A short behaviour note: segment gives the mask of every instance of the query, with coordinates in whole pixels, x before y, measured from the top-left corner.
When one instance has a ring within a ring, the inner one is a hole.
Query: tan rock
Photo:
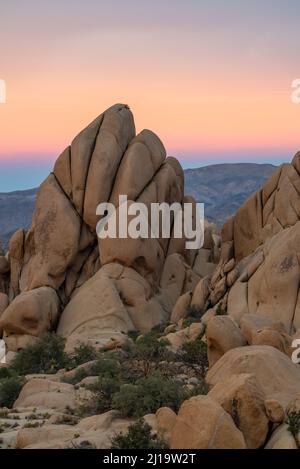
[[[42,287],[30,291],[21,293],[6,309],[2,315],[0,321],[0,327],[9,333],[33,335],[34,336],[39,336],[46,332],[55,326],[58,318],[60,306],[59,299],[54,289],[47,287]]]
[[[201,322],[206,325],[208,325],[207,324],[209,320],[217,315],[216,308],[217,307],[215,307],[207,310],[204,314],[201,319]]]
[[[288,355],[289,355],[289,349],[291,342],[291,337],[287,334],[272,330],[266,329],[257,332],[257,334],[253,340],[252,345],[268,345],[273,347]]]
[[[34,344],[38,339],[38,337],[26,334],[8,334],[4,331],[3,338],[5,342],[6,348],[9,352],[17,352],[26,347]]]
[[[119,237],[113,238],[108,237],[103,239],[99,239],[100,260],[102,265],[108,264],[113,262],[117,262],[128,267],[132,267],[143,276],[152,274],[156,280],[160,276],[157,274],[161,271],[164,259],[164,252],[158,240],[150,237],[148,238],[139,238],[135,239],[128,236],[123,238]],[[123,211],[125,205],[123,204],[116,209],[117,230],[117,234],[119,229],[119,213]],[[135,215],[133,216],[128,216],[128,227],[132,221],[133,222]],[[148,219],[144,215],[140,215],[147,227]],[[128,201],[128,211],[133,203],[132,201]],[[148,232],[150,231],[148,226]]]
[[[208,356],[209,366],[211,367],[229,350],[246,345],[246,340],[241,331],[231,318],[227,316],[215,316],[208,321],[206,329],[206,335],[208,350]]]
[[[127,311],[121,300],[117,289],[113,281],[100,271],[97,274],[85,283],[78,291],[71,300],[65,309],[60,319],[57,332],[67,339],[66,346],[66,350],[71,351],[80,343],[88,343],[100,348],[112,340],[118,341],[129,330],[134,328]],[[85,316],[82,315],[82,311],[85,311]]]
[[[0,255],[0,275],[2,275],[8,273],[10,270],[10,265],[6,257]]]
[[[8,306],[9,304],[9,300],[8,296],[4,293],[1,293],[0,291],[0,319],[2,314]]]
[[[171,317],[170,318],[171,322],[176,323],[181,319],[185,318],[187,314],[187,309],[190,305],[192,296],[192,292],[187,292],[179,297],[172,311]]]
[[[230,415],[217,403],[207,396],[196,396],[184,402],[181,407],[171,437],[171,449],[241,449],[245,448],[245,443],[243,435],[236,427]]]
[[[232,287],[229,292],[227,306],[227,312],[230,317],[239,325],[241,319],[244,315],[249,313],[248,300],[248,284],[237,281]]]
[[[275,430],[272,434],[270,439],[265,447],[265,449],[297,449],[297,445],[295,440],[291,433],[288,431],[287,426],[286,424],[282,424],[277,428]]]
[[[235,263],[236,263],[234,258],[233,258],[230,260],[224,265],[223,270],[223,271],[225,274],[230,272],[234,269],[235,265]]]
[[[167,407],[162,407],[158,409],[156,413],[157,429],[158,436],[169,445],[170,443],[172,432],[176,422],[177,416],[175,412],[171,409]]]
[[[83,219],[94,231],[98,220],[96,213],[96,209],[99,203],[107,202],[112,191],[119,171],[123,174],[121,161],[124,153],[129,144],[135,136],[135,128],[132,114],[127,105],[118,104],[105,111],[97,133],[96,140],[90,140],[89,144],[93,144],[91,156],[87,158],[85,154],[80,154],[81,158],[85,157],[88,162],[86,178],[82,183],[84,189],[83,194],[80,198],[84,196],[83,205]],[[129,188],[126,183],[132,183],[132,180],[124,182],[127,187],[124,194],[128,194]],[[74,150],[74,141],[72,144],[72,154]],[[79,173],[79,177],[84,175]]]
[[[268,433],[269,427],[264,405],[264,393],[254,375],[248,374],[241,374],[237,375],[232,375],[223,381],[218,382],[209,393],[208,396],[213,399],[221,405],[227,413],[231,415],[236,425],[243,433],[247,447],[253,449],[261,447],[264,443]]]
[[[243,316],[240,322],[240,326],[241,330],[245,336],[249,344],[251,344],[255,338],[258,332],[264,329],[273,330],[279,332],[285,332],[284,325],[279,321],[275,320],[270,317],[261,315],[249,314]]]
[[[24,249],[25,233],[23,229],[18,229],[10,239],[9,243],[10,261],[10,300],[12,300],[15,296],[19,294],[20,290],[19,283],[23,262],[24,253]]]
[[[204,311],[207,300],[210,292],[210,287],[209,289],[210,282],[209,277],[204,277],[204,278],[200,280],[195,289],[193,293],[191,304],[193,307],[193,305]]]
[[[170,254],[166,259],[163,269],[160,281],[160,286],[164,291],[168,298],[169,305],[173,308],[177,300],[182,293],[183,286],[185,281],[186,271],[186,266],[183,257],[178,254]]]
[[[217,282],[211,294],[210,295],[210,301],[213,306],[218,303],[225,294],[227,289],[226,282],[226,277],[223,277]]]
[[[157,422],[156,415],[154,414],[148,414],[143,416],[143,420],[145,423],[146,424],[150,426],[152,435],[156,435],[157,433]]]
[[[226,283],[228,288],[233,287],[231,286],[235,283],[239,276],[239,272],[238,269],[234,268],[232,271],[230,271],[226,277]]]
[[[273,347],[267,346],[244,346],[246,347],[235,348],[229,351],[219,359],[217,363],[208,371],[206,378],[207,383],[211,386],[215,385],[219,382],[233,375],[244,373],[254,374],[258,382],[264,391],[266,398],[277,399],[285,409],[292,398],[299,392],[300,380],[300,370],[298,365],[293,364],[289,357]]]
[[[57,424],[59,425],[44,425],[43,427],[35,428],[24,428],[19,431],[17,437],[16,447],[19,449],[28,448],[47,448],[60,449],[64,448],[65,442],[73,439],[76,435],[80,435],[80,431],[74,426]]]
[[[47,285],[56,289],[63,283],[67,268],[74,262],[78,249],[81,221],[79,216],[72,204],[60,187],[54,175],[52,173],[40,187],[37,196],[35,209],[33,215],[32,230],[34,255],[31,256],[26,266],[22,273],[21,281],[23,290],[36,288]]]
[[[232,241],[234,238],[234,217],[230,217],[225,223],[222,228],[221,233],[222,242]]]
[[[123,157],[115,179],[112,194],[109,201],[118,207],[118,199],[119,195],[126,194],[130,200],[136,200],[145,187],[151,180],[156,172],[162,164],[166,157],[166,152],[162,143],[158,137],[152,132],[148,130],[144,130],[134,138],[131,142]]]
[[[194,341],[204,333],[205,325],[200,322],[198,323],[193,323],[188,327],[177,332],[171,333],[162,338],[166,340],[170,343],[169,347],[173,352],[177,352],[184,344],[190,341]]]
[[[295,412],[300,412],[300,392],[298,392],[288,404],[286,411],[289,414]]]
[[[26,383],[21,392],[13,407],[16,408],[23,407],[21,408],[32,407],[50,409],[55,409],[63,412],[68,408],[75,408],[75,391],[73,385],[70,384],[57,382],[45,379],[36,379],[32,379]]]
[[[294,327],[295,331],[298,327],[298,310],[297,306],[298,296],[300,268],[298,260],[300,241],[300,221],[293,226],[282,231],[273,237],[264,247],[265,260],[250,279],[248,283],[248,303],[251,313],[270,317],[275,320],[282,321],[288,333],[292,332]]]
[[[233,241],[227,241],[223,243],[222,243],[220,255],[220,261],[221,263],[225,263],[229,261],[234,255],[234,245]]]
[[[275,399],[266,399],[264,402],[265,407],[267,416],[271,422],[276,423],[282,423],[285,417],[285,413],[284,409],[280,403],[280,402]]]

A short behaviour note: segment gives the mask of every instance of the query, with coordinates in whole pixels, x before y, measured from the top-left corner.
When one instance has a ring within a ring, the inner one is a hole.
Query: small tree
[[[65,340],[54,333],[46,333],[43,337],[39,338],[36,342],[26,347],[19,352],[11,364],[11,369],[20,375],[24,375],[34,373],[47,373],[51,374],[56,373],[59,369],[64,368],[68,365],[70,359],[68,355],[64,352]]]
[[[5,378],[0,381],[0,407],[4,407],[11,408],[18,397],[21,390],[24,384],[22,378],[13,376],[15,377],[11,377]]]
[[[143,419],[141,419],[134,423],[129,426],[127,434],[120,434],[116,436],[112,439],[112,444],[111,449],[167,449],[166,443],[162,440],[158,440],[153,437],[151,433],[151,427],[145,423]]]
[[[146,376],[153,370],[157,369],[159,362],[166,359],[168,355],[167,349],[168,341],[164,339],[158,339],[156,333],[151,332],[139,338],[133,343],[127,343],[124,348],[124,349],[130,357],[140,362],[143,371],[143,375]]]
[[[288,426],[288,429],[293,436],[296,437],[300,431],[300,411],[296,412],[295,410],[294,412],[290,412],[287,417],[286,422]]]
[[[180,405],[186,397],[186,393],[180,383],[174,379],[168,378],[157,371],[149,375],[136,381],[135,383],[123,384],[118,392],[114,394],[112,401],[112,407],[120,412],[123,417],[134,417],[138,418],[143,416],[146,414],[155,412],[159,407],[169,407],[177,411]]]

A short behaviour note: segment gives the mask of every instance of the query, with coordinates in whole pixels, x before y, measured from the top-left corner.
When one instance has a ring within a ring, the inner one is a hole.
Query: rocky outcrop
[[[210,293],[207,298],[212,305],[221,303],[231,317],[239,323],[244,314],[258,315],[282,322],[286,333],[291,335],[300,327],[299,304],[299,280],[300,274],[299,257],[300,235],[300,152],[295,155],[291,164],[285,164],[276,169],[264,186],[244,203],[235,216],[226,222],[222,230],[222,241],[220,262],[211,280],[210,287]],[[256,337],[256,343],[276,344],[281,350],[287,347],[286,341],[276,333],[264,332],[260,338]]]
[[[211,386],[214,386],[220,382],[231,377],[232,375],[249,374],[253,374],[256,378],[267,399],[275,399],[280,402],[283,408],[286,408],[288,404],[299,393],[300,385],[300,371],[299,366],[293,363],[289,357],[273,347],[269,346],[246,346],[232,349],[226,352],[208,372],[206,378],[207,383]]]
[[[184,402],[181,407],[172,433],[171,444],[171,449],[241,449],[245,448],[245,443],[243,435],[236,427],[231,417],[217,402],[206,396],[196,396]]]
[[[67,339],[67,349],[72,350],[79,342],[90,343],[99,347],[112,347],[121,343],[129,330],[147,331],[157,324],[168,319],[180,296],[192,291],[202,277],[212,273],[219,258],[219,239],[211,226],[207,224],[204,247],[198,252],[185,250],[185,239],[165,238],[115,238],[97,239],[96,226],[101,217],[95,213],[99,203],[113,203],[119,211],[119,195],[127,195],[129,208],[132,202],[144,202],[149,209],[151,203],[175,203],[196,202],[191,198],[184,196],[184,183],[183,170],[175,158],[167,156],[161,140],[151,130],[144,130],[136,136],[133,116],[128,106],[119,103],[104,112],[79,134],[57,159],[53,171],[39,188],[31,227],[28,231],[20,230],[15,233],[9,242],[9,261],[5,256],[0,258],[0,290],[4,294],[9,293],[9,306],[4,308],[4,296],[1,303],[0,330],[4,331],[8,347],[16,350],[24,340],[19,337],[37,337],[49,330],[55,330]]]
[[[253,449],[263,447],[269,430],[269,420],[267,416],[264,401],[265,395],[255,376],[250,374],[240,374],[238,375],[233,375],[217,383],[209,393],[208,396],[218,402],[232,417],[237,426],[243,432],[247,447]]]

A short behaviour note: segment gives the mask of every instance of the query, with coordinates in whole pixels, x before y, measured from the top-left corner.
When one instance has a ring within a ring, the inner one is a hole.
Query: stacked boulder
[[[210,309],[226,312],[238,325],[245,314],[253,314],[282,322],[286,333],[290,335],[295,334],[300,327],[300,296],[299,289],[300,267],[300,152],[295,155],[291,164],[285,164],[275,170],[263,188],[250,197],[240,208],[235,216],[227,221],[223,227],[221,234],[222,240],[220,260],[218,265],[210,279],[208,287],[203,294],[201,301],[206,303]]]
[[[9,258],[0,257],[0,327],[9,350],[15,351],[49,330],[55,330],[67,339],[66,348],[71,351],[80,341],[101,347],[112,347],[121,342],[129,330],[147,331],[157,324],[168,319],[180,295],[191,292],[204,274],[213,271],[219,256],[218,241],[207,228],[207,241],[202,252],[186,251],[184,239],[110,239],[98,239],[96,229],[100,217],[95,214],[98,204],[110,202],[118,207],[119,195],[126,195],[129,202],[143,202],[148,208],[151,203],[195,202],[192,198],[184,196],[184,177],[182,168],[175,158],[167,157],[163,144],[153,132],[144,130],[136,136],[133,116],[127,105],[117,104],[108,109],[79,134],[57,159],[53,171],[39,189],[31,227],[28,231],[20,229],[12,237],[9,244]]]

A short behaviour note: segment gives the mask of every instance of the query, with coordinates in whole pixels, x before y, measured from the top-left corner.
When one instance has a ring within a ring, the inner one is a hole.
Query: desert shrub
[[[88,440],[84,440],[79,443],[75,442],[77,441],[72,441],[70,446],[69,449],[97,449],[95,445],[89,441]]]
[[[11,369],[20,375],[24,375],[34,373],[47,373],[52,374],[57,372],[58,370],[67,366],[69,362],[69,358],[64,349],[65,342],[63,338],[53,333],[47,333],[33,344],[26,347],[20,351],[12,362]]]
[[[59,416],[56,421],[55,424],[58,425],[77,425],[79,421],[79,420],[76,416],[72,415],[64,414],[60,416]]]
[[[75,348],[73,353],[70,358],[70,362],[69,366],[76,367],[87,362],[97,359],[98,355],[98,354],[96,350],[93,346],[86,344],[81,344]]]
[[[147,376],[151,370],[152,371],[157,368],[157,364],[161,361],[167,359],[169,354],[167,349],[168,341],[163,339],[159,340],[154,330],[149,333],[139,337],[135,343],[129,342],[124,345],[124,349],[128,356],[129,357],[136,360],[140,362],[143,373],[141,373],[145,376]],[[128,358],[126,356],[125,360]]]
[[[293,411],[295,412],[290,412],[287,417],[286,422],[288,426],[288,429],[293,436],[296,437],[300,431],[300,411],[297,412]]]
[[[109,377],[116,377],[120,372],[121,368],[119,362],[115,359],[102,357],[97,359],[91,366],[87,368],[81,367],[77,369],[74,375],[69,377],[67,375],[62,378],[62,381],[75,385],[81,381],[86,377],[90,376]]]
[[[146,377],[137,380],[135,384],[123,384],[118,392],[115,393],[112,400],[112,407],[120,412],[123,417],[134,417],[138,418],[146,414],[155,412],[159,408],[165,406],[178,410],[181,403],[185,398],[186,395],[182,387],[178,381],[165,377],[157,371]]]
[[[166,327],[170,325],[171,323],[170,321],[166,321],[161,323],[160,323],[153,327],[149,333],[148,334],[148,335],[152,335],[154,337],[159,338],[163,335],[166,328]]]
[[[186,316],[187,318],[191,318],[193,320],[200,320],[203,315],[205,311],[204,309],[196,305],[191,305],[187,308],[186,312]]]
[[[93,397],[89,399],[84,403],[80,406],[77,412],[80,416],[85,416],[103,413],[107,411],[112,409],[112,403],[113,395],[120,390],[120,381],[118,376],[116,377],[104,376],[99,378],[97,382],[86,387],[93,393]]]
[[[0,380],[0,407],[4,407],[11,408],[18,397],[21,390],[24,384],[22,378],[18,377],[10,377]]]
[[[117,376],[120,372],[121,369],[120,364],[115,358],[109,358],[101,357],[92,365],[90,371],[90,375],[96,375],[109,377],[113,377]]]
[[[186,342],[181,348],[179,352],[179,356],[181,360],[189,364],[193,365],[197,365],[201,367],[204,372],[208,365],[207,352],[207,345],[202,341],[200,337],[195,340]]]
[[[41,424],[43,423],[36,421],[34,422],[29,422],[24,425],[23,428],[37,428],[43,425]]]
[[[112,441],[111,449],[167,449],[166,443],[162,440],[158,440],[154,438],[151,434],[151,427],[147,424],[146,424],[142,419],[130,425],[126,434],[120,434],[115,436]]]
[[[4,368],[0,368],[0,380],[6,378],[11,377],[12,375],[12,371],[7,367],[2,367]]]
[[[127,334],[129,338],[130,339],[135,342],[138,337],[139,337],[140,333],[140,332],[135,330],[133,331],[129,331]]]
[[[89,374],[86,369],[82,368],[79,368],[74,374],[74,375],[69,377],[67,376],[62,376],[64,377],[60,380],[63,382],[75,385],[76,384],[78,383],[88,376],[89,376]]]

